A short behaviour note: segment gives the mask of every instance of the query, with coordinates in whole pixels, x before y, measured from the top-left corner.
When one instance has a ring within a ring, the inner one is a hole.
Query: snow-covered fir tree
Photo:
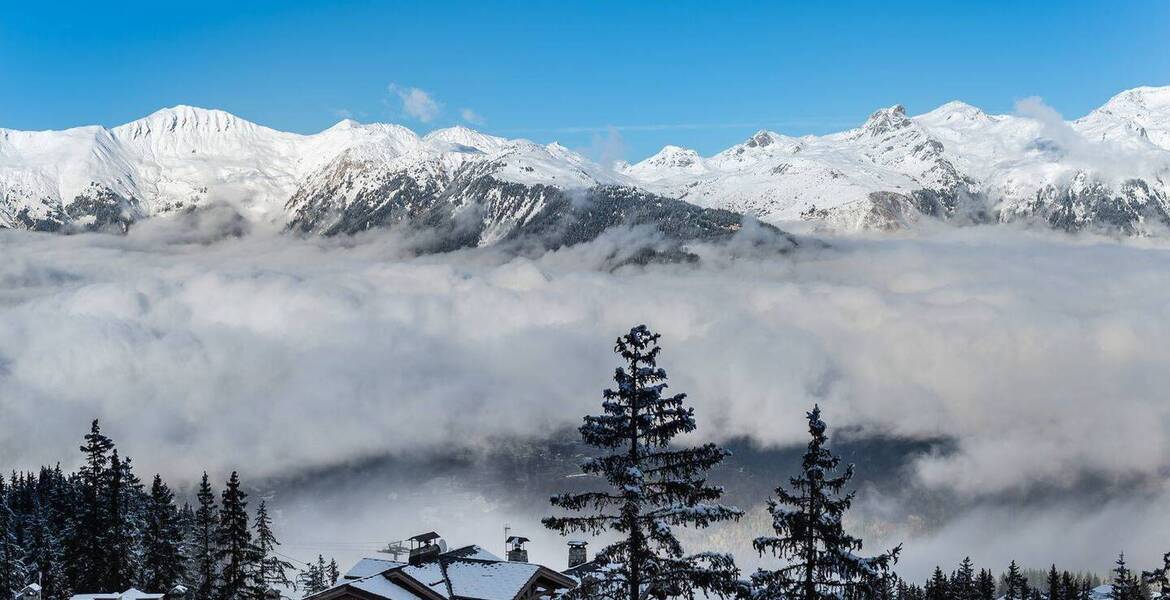
[[[325,579],[329,586],[336,585],[340,577],[340,573],[338,565],[335,559],[331,558],[329,563],[326,568],[325,573]]]
[[[843,596],[872,596],[896,559],[901,547],[871,558],[860,557],[855,552],[861,550],[863,541],[846,533],[842,525],[842,517],[852,504],[853,493],[842,493],[854,473],[851,464],[842,473],[836,474],[841,461],[825,447],[828,438],[819,407],[815,407],[806,415],[811,439],[802,460],[801,473],[789,479],[789,489],[782,485],[776,489],[776,498],[767,502],[776,535],[757,538],[752,544],[761,556],[771,554],[785,562],[775,570],[760,570],[752,575],[752,596],[757,600],[834,600]]]
[[[179,512],[174,500],[174,494],[162,480],[161,475],[156,474],[152,482],[142,538],[144,556],[143,560],[142,581],[146,590],[167,591],[186,580],[186,562],[183,531]]]
[[[247,511],[246,494],[242,491],[238,473],[233,471],[222,493],[218,527],[215,540],[218,548],[219,580],[216,596],[219,600],[238,600],[246,597],[255,591],[249,586],[251,582],[249,575],[255,571],[256,553],[253,543]]]
[[[208,474],[204,472],[196,495],[198,506],[194,515],[193,539],[194,543],[191,556],[195,595],[198,600],[213,600],[218,583],[218,573],[219,547],[217,541],[217,534],[219,527],[219,516],[215,494],[210,484]]]
[[[292,587],[292,582],[288,576],[288,572],[294,569],[293,565],[279,556],[276,549],[280,544],[272,530],[272,523],[264,500],[260,501],[254,521],[255,543],[257,559],[254,575],[254,588],[259,590],[261,594],[266,590]]]
[[[140,533],[142,529],[145,500],[142,483],[133,472],[131,459],[120,459],[118,451],[114,449],[111,456],[108,495],[106,502],[108,514],[106,537],[107,545],[107,571],[103,590],[124,590],[138,583],[142,557]]]
[[[9,505],[9,493],[0,475],[0,600],[10,600],[26,583],[27,574],[24,561],[24,553],[18,542],[16,517]]]
[[[976,580],[976,596],[978,600],[994,600],[996,596],[996,585],[993,573],[987,569],[981,569]]]
[[[1005,576],[1004,581],[1004,600],[1027,600],[1028,594],[1028,588],[1027,581],[1016,562],[1014,560],[1010,562],[1008,571]]]
[[[109,570],[108,549],[110,524],[109,509],[110,458],[114,445],[111,439],[101,433],[99,421],[93,420],[90,433],[85,436],[85,444],[81,447],[85,460],[77,475],[79,496],[68,542],[70,559],[68,566],[71,585],[74,591],[84,593],[98,592],[104,590]]]
[[[304,591],[306,596],[317,593],[326,589],[329,587],[326,582],[326,564],[322,555],[318,555],[316,563],[309,563],[306,568],[298,576],[298,585]]]
[[[954,600],[977,600],[976,581],[976,575],[973,564],[970,557],[965,557],[960,563],[959,567],[954,573],[948,587]]]
[[[1141,591],[1136,577],[1128,567],[1126,562],[1124,553],[1121,553],[1115,563],[1115,567],[1113,571],[1112,591],[1111,600],[1141,600]]]
[[[713,444],[683,448],[671,446],[675,437],[696,430],[693,408],[686,406],[684,394],[665,396],[667,373],[657,366],[660,336],[641,324],[616,340],[615,349],[625,364],[615,370],[616,389],[605,389],[602,415],[587,416],[579,430],[585,443],[606,452],[581,464],[584,475],[602,477],[609,486],[604,490],[554,496],[551,504],[566,511],[582,511],[585,515],[544,518],[544,525],[561,533],[616,534],[618,540],[601,550],[594,559],[601,565],[592,578],[566,595],[571,598],[639,600],[694,596],[698,591],[719,596],[738,591],[738,570],[730,556],[713,553],[687,554],[675,536],[674,527],[687,526],[702,528],[716,522],[740,518],[742,511],[715,503],[723,494],[722,488],[708,485],[704,473],[724,460],[729,452]]]
[[[927,583],[925,587],[925,596],[926,600],[950,600],[951,594],[946,576],[940,567],[936,566],[931,578]]]
[[[1163,554],[1163,562],[1162,566],[1150,571],[1143,571],[1142,578],[1145,583],[1156,588],[1160,596],[1163,600],[1170,599],[1170,552]]]

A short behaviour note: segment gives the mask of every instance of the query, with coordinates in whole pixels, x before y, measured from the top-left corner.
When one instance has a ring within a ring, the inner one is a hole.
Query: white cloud
[[[482,125],[486,123],[486,120],[480,115],[470,108],[462,108],[460,111],[461,118],[466,122],[475,125]]]
[[[389,91],[397,96],[401,100],[403,112],[408,116],[424,123],[431,123],[442,111],[442,105],[427,92],[415,87],[401,86],[392,82],[388,87]]]
[[[808,242],[795,255],[758,257],[697,246],[702,263],[608,270],[600,268],[613,253],[612,239],[524,258],[486,249],[414,258],[401,240],[382,232],[351,239],[323,240],[240,233],[237,219],[214,217],[193,230],[166,218],[138,226],[127,238],[0,232],[0,451],[6,469],[75,461],[77,439],[97,416],[144,472],[189,479],[206,467],[214,473],[241,467],[254,479],[336,467],[379,456],[484,449],[510,438],[540,439],[574,426],[597,405],[615,361],[608,349],[621,330],[644,320],[664,334],[662,364],[696,407],[702,439],[748,438],[762,447],[803,443],[801,412],[819,401],[836,433],[953,439],[953,453],[908,458],[916,486],[943,491],[972,504],[1040,488],[1076,490],[1087,481],[1163,483],[1170,461],[1170,407],[1163,398],[1170,387],[1169,251],[1153,242],[1115,243],[980,228],[943,232],[921,239],[832,238],[829,248]],[[1087,507],[1052,526],[1069,526],[1075,517],[1130,526],[1124,511]],[[1170,535],[1170,523],[1157,522],[1155,534]]]

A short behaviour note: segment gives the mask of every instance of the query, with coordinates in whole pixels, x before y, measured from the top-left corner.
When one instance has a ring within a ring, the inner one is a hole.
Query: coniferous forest
[[[1049,566],[1044,569],[1023,568],[1014,561],[999,575],[966,559],[945,569],[941,564],[926,581],[911,582],[896,574],[901,545],[872,555],[863,551],[863,540],[846,532],[842,522],[855,497],[848,487],[855,471],[830,451],[828,426],[817,405],[805,414],[809,439],[798,470],[765,501],[772,530],[759,532],[750,549],[767,562],[752,574],[741,571],[733,556],[681,545],[676,530],[739,520],[744,512],[719,502],[724,490],[706,475],[730,453],[716,444],[676,445],[675,437],[697,430],[699,423],[684,394],[667,394],[667,372],[659,365],[661,336],[642,325],[617,339],[614,349],[622,364],[614,372],[615,387],[604,391],[601,414],[586,416],[578,432],[598,454],[581,463],[581,473],[597,483],[597,489],[551,497],[556,516],[545,517],[543,525],[562,534],[606,535],[615,540],[597,553],[577,587],[564,593],[566,599],[658,600],[711,597],[757,600],[1144,600],[1170,597],[1170,552],[1161,558],[1161,568],[1135,572],[1121,553],[1106,577]],[[204,472],[191,501],[181,501],[157,473],[146,484],[95,419],[81,446],[80,468],[67,474],[58,466],[0,477],[0,600],[12,600],[29,584],[38,584],[44,600],[65,600],[74,594],[141,589],[194,600],[242,600],[311,595],[339,582],[339,564],[321,555],[298,568],[281,552],[267,503],[250,501],[235,471],[218,491]]]

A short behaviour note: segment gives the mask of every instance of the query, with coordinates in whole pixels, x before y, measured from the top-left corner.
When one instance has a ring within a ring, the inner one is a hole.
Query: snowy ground
[[[416,533],[404,517],[424,512],[395,494],[443,489],[424,476],[381,484],[364,470],[332,487],[359,490],[369,504],[343,509],[295,476],[393,459],[425,467],[438,457],[487,457],[506,440],[542,444],[593,411],[614,364],[609,348],[616,334],[643,320],[664,333],[663,364],[697,407],[701,437],[775,449],[803,442],[801,411],[819,401],[831,426],[849,429],[849,440],[896,439],[911,448],[885,469],[901,478],[898,491],[859,497],[861,525],[878,537],[907,541],[906,567],[915,578],[936,561],[957,562],[964,553],[999,569],[1011,556],[1099,570],[1119,551],[1153,562],[1170,530],[1162,510],[1170,458],[1166,390],[1170,388],[1170,248],[1162,246],[974,228],[903,238],[836,238],[784,257],[735,249],[697,248],[700,264],[605,270],[621,236],[541,256],[519,258],[488,249],[411,259],[408,244],[383,234],[352,240],[302,240],[263,234],[232,236],[239,223],[205,216],[199,227],[164,221],[139,226],[127,237],[0,232],[0,456],[5,469],[74,460],[80,436],[95,416],[144,473],[160,470],[172,481],[192,481],[205,468],[219,474],[237,467],[254,482],[270,477],[290,543],[383,541]],[[535,534],[524,485],[508,499],[455,475],[456,492],[427,503],[432,520],[453,515],[441,531],[458,542],[492,543],[504,520]],[[559,565],[564,549],[544,538],[533,556]],[[745,532],[725,532],[716,540],[734,546]],[[934,454],[914,440],[945,440]]]

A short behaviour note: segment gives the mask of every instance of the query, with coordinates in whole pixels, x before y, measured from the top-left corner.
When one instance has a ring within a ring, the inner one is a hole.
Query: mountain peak
[[[427,134],[423,139],[429,142],[437,141],[454,146],[468,148],[487,153],[494,151],[506,144],[506,139],[488,135],[461,125],[451,127],[436,130]]]
[[[125,124],[114,129],[117,135],[131,139],[177,131],[196,131],[222,133],[234,130],[257,128],[255,124],[218,109],[207,109],[186,105],[178,105],[173,107],[163,108],[141,119]]]
[[[905,107],[899,103],[891,107],[879,109],[871,114],[862,128],[864,134],[876,137],[911,125],[911,121],[906,115]]]

